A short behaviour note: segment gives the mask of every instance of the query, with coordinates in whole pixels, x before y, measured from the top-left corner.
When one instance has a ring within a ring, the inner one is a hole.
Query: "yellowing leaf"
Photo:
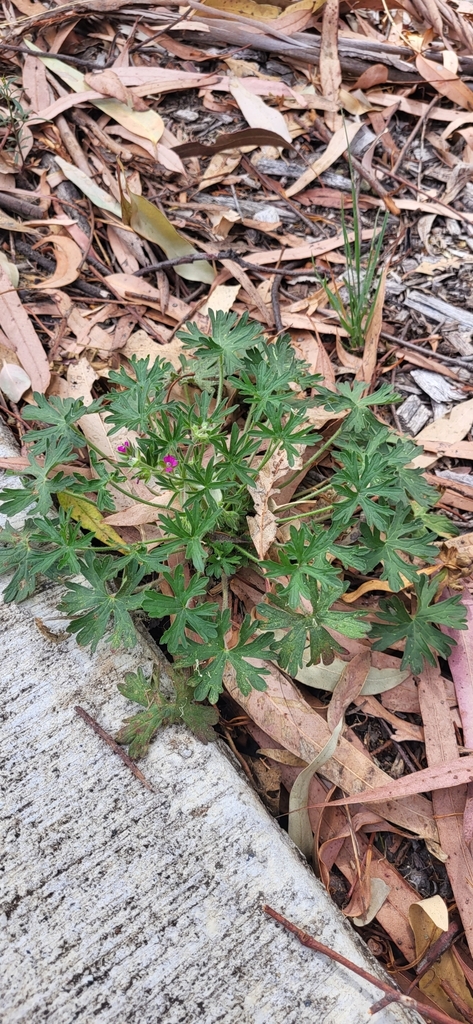
[[[98,185],[82,171],[74,165],[57,156],[56,162],[66,177],[76,185],[96,206],[120,217],[121,211],[119,203],[108,193]]]
[[[93,103],[103,112],[107,114],[123,127],[141,137],[149,140],[155,144],[159,142],[164,130],[164,123],[160,115],[154,110],[137,111],[115,99],[106,99],[102,100],[94,100]]]
[[[432,963],[430,968],[418,982],[419,988],[445,1013],[457,1020],[465,1020],[446,993],[450,990],[454,999],[457,995],[469,1010],[473,1010],[473,998],[466,984],[463,970],[451,950],[450,948]],[[428,950],[449,927],[448,910],[442,898],[437,895],[412,905],[409,909],[409,920],[415,937],[416,953],[417,958],[423,958]]]
[[[314,688],[333,692],[345,668],[345,662],[336,657],[330,665],[325,665],[321,662],[313,665],[307,665],[310,655],[307,650],[304,659],[306,664],[297,671],[296,679],[306,685]],[[385,668],[381,669],[370,667],[369,671],[361,691],[361,695],[373,695],[385,692],[399,685],[408,678],[410,674],[409,670],[405,670]]]
[[[269,21],[275,19],[282,13],[281,8],[271,5],[258,3],[253,0],[202,0],[203,4],[208,7],[225,12],[237,14],[260,21]]]
[[[169,259],[190,255],[196,255],[197,251],[187,240],[180,235],[163,213],[149,201],[139,195],[129,192],[125,195],[122,191],[122,214],[123,222],[134,230],[140,236],[159,245]],[[212,283],[215,276],[215,272],[208,261],[198,261],[194,264],[184,265],[175,267],[177,274],[187,280]]]
[[[128,105],[115,99],[105,98],[91,100],[94,106],[107,114],[124,127],[138,135],[148,139],[156,144],[160,139],[164,129],[164,124],[159,114],[153,110],[135,111]],[[42,62],[75,92],[84,92],[89,88],[85,76],[76,69],[71,67],[57,58],[41,57]],[[33,52],[39,48],[27,40],[27,44]]]
[[[112,527],[106,524],[102,515],[95,505],[87,499],[65,492],[60,492],[57,496],[62,508],[70,512],[73,519],[81,524],[84,530],[93,532],[96,538],[105,544],[122,552],[126,552],[127,548],[118,534]]]

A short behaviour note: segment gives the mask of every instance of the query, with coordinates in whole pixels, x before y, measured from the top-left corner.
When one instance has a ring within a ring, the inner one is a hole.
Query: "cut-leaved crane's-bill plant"
[[[162,644],[174,664],[178,683],[175,702],[167,702],[155,680],[130,675],[122,692],[141,707],[119,734],[136,756],[144,752],[155,729],[164,722],[182,720],[207,738],[216,713],[198,702],[216,703],[229,672],[243,694],[266,688],[265,678],[273,661],[294,677],[303,665],[329,662],[344,646],[339,637],[372,639],[375,650],[403,649],[402,667],[418,672],[438,654],[445,658],[455,642],[438,627],[465,628],[465,613],[459,595],[439,600],[443,570],[437,564],[439,538],[454,529],[446,518],[432,511],[439,495],[410,464],[419,447],[383,423],[383,409],[399,399],[387,383],[369,395],[363,382],[341,383],[333,393],[297,358],[286,335],[269,343],[258,325],[242,315],[213,313],[207,335],[193,322],[180,333],[184,351],[180,371],[163,358],[153,362],[135,359],[108,374],[109,390],[87,406],[80,400],[37,395],[22,415],[34,425],[27,435],[30,465],[21,472],[21,486],[7,487],[1,494],[2,510],[9,518],[23,513],[23,526],[6,525],[1,536],[0,571],[12,574],[4,598],[16,602],[32,594],[41,576],[65,585],[60,609],[70,618],[68,630],[93,650],[104,637],[113,646],[134,644],[136,614],[158,621]],[[368,580],[384,583],[387,592],[378,605],[350,610],[343,596]],[[144,510],[134,541],[113,522],[117,496]],[[86,418],[99,413],[111,440],[120,432],[114,460],[87,437]],[[233,584],[250,566],[261,579],[261,600],[243,608]],[[283,504],[277,502],[279,491],[311,468],[310,484]],[[311,426],[310,410],[321,405],[330,416],[324,437]],[[92,473],[79,472],[87,449]]]

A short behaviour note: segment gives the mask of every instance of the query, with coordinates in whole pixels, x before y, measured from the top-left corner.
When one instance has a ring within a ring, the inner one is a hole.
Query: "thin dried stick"
[[[405,155],[410,145],[418,133],[423,124],[426,122],[432,109],[439,102],[439,97],[437,93],[431,101],[418,120],[401,150],[397,159],[392,169],[392,173],[395,174],[401,165]]]
[[[262,910],[290,932],[295,935],[301,944],[322,954],[340,964],[370,983],[390,995],[391,1001],[399,1003],[407,1008],[415,1010],[439,1024],[455,1024],[454,1019],[436,1008],[421,1003],[412,997],[405,995],[397,989],[366,971],[337,952],[326,946],[295,925],[268,905],[263,905]]]
[[[155,792],[152,786],[135,763],[109,734],[80,706],[76,706],[74,710],[112,750],[116,754],[118,755],[123,762],[131,771],[136,778],[151,792]]]

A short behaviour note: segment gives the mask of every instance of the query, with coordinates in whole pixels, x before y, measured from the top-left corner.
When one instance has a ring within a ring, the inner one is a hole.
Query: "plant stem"
[[[224,359],[223,354],[219,356],[219,378],[216,402],[217,407],[221,404],[223,395],[224,383]]]

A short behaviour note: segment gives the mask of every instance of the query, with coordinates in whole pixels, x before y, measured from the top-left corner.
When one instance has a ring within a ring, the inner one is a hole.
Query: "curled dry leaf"
[[[250,534],[259,557],[263,559],[276,538],[277,524],[274,514],[270,507],[271,498],[280,492],[275,485],[277,481],[284,477],[290,467],[285,451],[276,451],[264,466],[258,474],[253,487],[247,487],[253,500],[256,513],[254,517],[247,517],[247,522]],[[292,468],[294,470],[301,469],[303,447],[300,454],[296,459]]]
[[[0,372],[0,389],[12,402],[17,403],[22,396],[31,386],[31,382],[29,377],[22,367],[15,364],[5,362]]]
[[[54,246],[56,257],[56,271],[52,276],[31,287],[41,290],[48,290],[61,288],[71,283],[77,279],[83,258],[82,252],[78,245],[71,238],[60,235],[49,235],[37,242],[32,248],[38,248],[50,243]]]
[[[456,1019],[465,1019],[457,1014],[457,1008],[447,996],[442,983],[446,982],[461,999],[471,1012],[473,1011],[473,998],[466,984],[464,973],[451,948],[431,963],[430,968],[419,980],[418,984],[421,991],[432,1000],[437,1007]],[[409,910],[409,919],[415,938],[417,958],[422,957],[449,927],[449,918],[448,909],[441,896],[437,895],[416,903]]]
[[[50,371],[47,357],[40,340],[16,292],[13,288],[6,272],[0,264],[0,321],[8,341],[25,371],[29,376],[33,390],[45,393],[50,381]]]
[[[345,711],[361,692],[366,681],[371,663],[370,651],[366,649],[358,654],[345,666],[337,683],[328,709],[327,722],[331,735],[324,747],[299,775],[292,788],[289,801],[288,831],[291,838],[307,857],[311,857],[313,845],[312,831],[308,809],[310,784],[314,775],[334,754],[343,731]]]

